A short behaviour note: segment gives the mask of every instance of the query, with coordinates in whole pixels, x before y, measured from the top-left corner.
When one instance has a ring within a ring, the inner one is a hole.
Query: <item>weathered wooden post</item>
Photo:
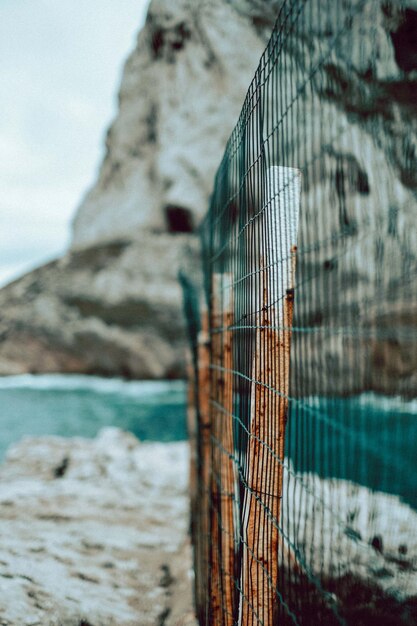
[[[235,479],[233,430],[233,371],[232,356],[233,292],[232,275],[229,273],[213,274],[212,287],[212,354],[213,376],[212,397],[213,443],[213,478],[212,501],[215,508],[212,513],[213,568],[212,573],[212,621],[226,626],[233,625],[235,587],[234,572],[235,549],[233,515],[235,492],[237,485]]]
[[[187,370],[187,426],[190,458],[189,463],[189,481],[190,503],[190,529],[193,547],[193,563],[194,573],[198,570],[199,557],[196,542],[199,535],[199,498],[198,490],[199,486],[198,479],[198,439],[197,435],[198,427],[198,422],[196,384],[196,365],[193,361],[190,351],[188,349],[186,354]],[[197,596],[197,590],[195,585],[194,590],[194,600],[196,607],[198,603]]]
[[[224,415],[221,433],[221,444],[224,451],[224,457],[221,470],[221,481],[224,493],[221,503],[222,518],[224,531],[222,537],[222,572],[225,609],[224,624],[230,626],[234,625],[235,605],[235,541],[234,516],[235,498],[237,497],[238,483],[236,476],[234,440],[233,431],[233,334],[232,326],[234,320],[233,309],[233,286],[232,275],[228,274],[223,289],[225,295],[222,319],[223,333],[223,362],[224,372],[223,403]]]
[[[211,396],[210,401],[212,432],[211,451],[212,451],[211,464],[210,517],[210,563],[211,567],[210,574],[210,601],[209,624],[222,624],[223,600],[222,596],[221,555],[221,513],[220,509],[221,493],[221,475],[222,453],[220,445],[221,418],[219,400],[219,391],[222,385],[223,375],[221,368],[222,354],[221,313],[218,290],[219,284],[218,275],[214,274],[212,278],[212,292],[210,325],[211,339]]]
[[[199,544],[196,548],[197,554],[197,564],[196,579],[197,583],[196,598],[197,612],[200,622],[208,624],[208,593],[210,573],[210,527],[209,523],[210,507],[211,459],[211,423],[210,400],[210,350],[209,319],[207,309],[203,306],[201,310],[201,329],[198,336],[197,360],[198,364],[198,429],[197,427],[200,464],[198,468],[199,491],[198,495],[200,499],[199,510],[196,522],[197,526],[197,534]]]
[[[292,324],[295,260],[300,200],[301,173],[296,168],[272,167],[268,171],[265,209],[263,215],[263,225],[268,234],[268,243],[261,252],[260,266],[262,281],[259,302],[262,312],[257,321],[252,377],[250,428],[246,462],[246,488],[243,509],[243,552],[241,582],[242,588],[239,611],[239,623],[243,626],[260,623],[266,626],[272,626],[277,602],[280,501],[282,493],[285,434],[288,404],[291,328]]]
[[[189,485],[191,508],[191,520],[193,525],[195,519],[198,482],[197,471],[197,430],[198,426],[197,419],[197,412],[194,365],[189,351],[187,351],[187,424],[190,460],[189,469]]]

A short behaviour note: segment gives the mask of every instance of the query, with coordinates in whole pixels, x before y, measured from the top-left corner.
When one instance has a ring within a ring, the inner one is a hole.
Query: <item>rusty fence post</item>
[[[196,604],[197,614],[201,624],[208,625],[209,603],[208,591],[210,580],[210,527],[209,523],[210,507],[211,459],[211,423],[210,400],[210,348],[209,321],[207,308],[201,307],[201,329],[198,336],[197,361],[198,424],[197,428],[198,462],[197,470],[198,478],[198,490],[197,495],[199,502],[198,511],[196,515]]]
[[[234,623],[235,607],[235,580],[234,576],[235,552],[235,541],[233,517],[235,497],[237,482],[235,478],[233,428],[233,377],[232,346],[233,332],[231,328],[233,321],[233,310],[232,275],[228,273],[216,274],[212,276],[212,303],[211,338],[213,371],[212,376],[212,422],[213,442],[211,538],[212,542],[211,619],[213,624],[220,624],[230,626]]]
[[[255,335],[255,349],[252,369],[250,426],[246,460],[245,495],[243,509],[242,535],[243,551],[239,616],[239,625],[246,626],[261,623],[265,626],[273,626],[278,603],[278,554],[280,539],[280,504],[282,495],[285,433],[288,405],[291,329],[292,325],[295,259],[300,199],[300,172],[294,168],[272,167],[268,171],[266,208],[263,217],[265,230],[268,234],[267,244],[261,252],[260,266],[261,288],[259,307],[262,311],[257,320]]]

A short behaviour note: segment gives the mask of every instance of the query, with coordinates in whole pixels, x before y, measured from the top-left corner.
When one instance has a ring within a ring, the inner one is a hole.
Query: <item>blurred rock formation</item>
[[[105,155],[97,181],[82,203],[76,215],[71,249],[65,257],[32,272],[0,291],[0,374],[27,372],[79,372],[142,378],[183,377],[184,335],[181,296],[177,275],[185,245],[192,256],[196,249],[195,228],[207,207],[215,173],[227,140],[240,110],[246,90],[271,31],[279,2],[224,0],[153,0],[135,49],[126,62],[119,94],[119,113],[107,133]]]
[[[96,184],[88,193],[75,216],[71,249],[63,258],[34,271],[0,291],[0,373],[60,371],[94,373],[142,378],[183,377],[184,331],[177,274],[185,246],[192,263],[197,257],[196,227],[207,208],[215,174],[227,140],[240,111],[244,96],[274,23],[281,0],[152,0],[146,23],[125,66],[119,97],[119,113],[107,133],[106,152]],[[314,89],[340,127],[351,127],[346,136],[355,138],[349,145],[340,138],[322,154],[328,168],[349,172],[345,179],[363,199],[375,181],[375,174],[388,159],[393,198],[382,198],[387,228],[401,236],[387,240],[384,254],[402,257],[395,246],[404,241],[411,252],[417,249],[409,224],[415,207],[416,179],[416,149],[417,43],[412,34],[416,28],[417,2],[408,0],[406,13],[400,15],[396,2],[381,1],[377,15],[367,9],[353,22],[352,31],[365,46],[378,45],[378,62],[373,72],[360,64],[367,54],[347,59],[333,55],[325,67],[326,81],[311,81]],[[394,344],[379,342],[366,347],[375,367],[368,387],[396,390],[396,378],[407,377],[406,389],[417,368],[416,358],[405,340],[394,338]],[[323,37],[330,37],[326,23],[313,23],[309,41],[290,51],[300,64],[314,63]],[[381,262],[381,251],[363,250],[362,262],[373,273]],[[341,217],[351,222],[355,199],[351,208],[347,201]],[[371,142],[370,129],[381,128],[380,145]],[[406,314],[406,327],[415,326],[416,310]],[[314,109],[304,127],[314,127]],[[305,180],[305,193],[321,193],[320,189],[312,191]],[[410,252],[410,277],[416,260]]]

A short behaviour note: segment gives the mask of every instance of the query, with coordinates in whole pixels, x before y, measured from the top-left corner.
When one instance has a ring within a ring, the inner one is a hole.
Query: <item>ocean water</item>
[[[115,426],[134,433],[140,440],[169,442],[186,439],[185,410],[185,383],[180,381],[128,381],[87,376],[58,375],[25,375],[0,378],[0,461],[9,445],[25,436],[35,436],[48,435],[94,437],[102,427]]]
[[[324,478],[346,479],[373,489],[400,496],[404,501],[417,509],[417,483],[416,479],[417,461],[417,400],[406,401],[398,397],[388,397],[371,393],[365,393],[357,396],[332,398],[314,397],[298,399],[293,402],[287,425],[286,442],[287,447],[286,454],[290,456],[297,471],[317,473]]]
[[[140,440],[168,442],[186,439],[186,384],[181,381],[128,381],[73,375],[24,375],[0,378],[0,461],[3,457],[9,445],[27,435],[35,436],[48,435],[94,437],[102,427],[115,426],[134,433]],[[417,401],[405,402],[398,398],[387,398],[373,394],[363,394],[352,398],[306,398],[293,402],[287,425],[287,451],[297,471],[311,471],[325,478],[330,477],[347,479],[371,488],[396,494],[417,509],[416,461],[417,429]]]

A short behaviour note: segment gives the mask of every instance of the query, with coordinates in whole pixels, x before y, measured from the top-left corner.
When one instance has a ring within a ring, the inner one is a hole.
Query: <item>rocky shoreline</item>
[[[133,435],[112,428],[101,431],[95,439],[66,439],[55,437],[27,438],[11,447],[0,469],[0,532],[2,539],[2,552],[0,560],[0,625],[5,626],[138,626],[177,626],[194,624],[191,594],[191,559],[188,541],[187,446],[185,442],[169,444],[140,443]]]
[[[0,561],[0,626],[196,626],[192,603],[193,573],[189,540],[188,443],[141,443],[132,435],[115,428],[106,428],[93,439],[51,437],[26,438],[11,447],[0,469],[0,535],[3,541]],[[284,592],[288,584],[292,585],[289,595],[297,604],[292,607],[305,624],[315,624],[313,616],[321,615],[331,625],[339,613],[350,623],[367,625],[378,619],[387,626],[416,623],[417,577],[416,512],[395,496],[372,491],[348,481],[320,478],[316,475],[296,473],[289,461],[288,476],[289,509],[283,524],[292,544],[309,547],[306,572],[297,565],[280,580]],[[311,583],[311,573],[319,574],[328,593],[322,597]],[[291,553],[283,551],[280,572],[297,561]],[[298,501],[302,503],[302,509],[294,516]],[[289,617],[284,611],[281,617],[284,625]],[[300,497],[307,484],[309,489]]]

